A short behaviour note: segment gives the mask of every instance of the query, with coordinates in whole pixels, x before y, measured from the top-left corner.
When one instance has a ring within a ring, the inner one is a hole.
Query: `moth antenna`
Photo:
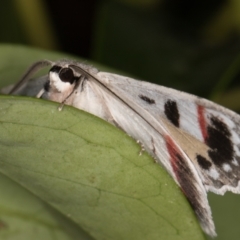
[[[70,65],[68,66],[77,72],[82,74],[86,76],[87,77],[93,77],[91,74],[82,68],[78,66],[74,65]]]
[[[9,92],[8,94],[12,94],[16,92],[16,91],[20,89],[23,84],[29,81],[30,77],[41,69],[43,68],[54,64],[54,62],[47,60],[40,60],[42,61],[35,62],[25,73],[22,77]]]

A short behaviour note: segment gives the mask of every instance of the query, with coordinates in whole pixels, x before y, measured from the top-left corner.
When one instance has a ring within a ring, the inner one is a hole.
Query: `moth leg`
[[[58,111],[62,111],[63,107],[64,107],[65,101],[61,103],[58,107]]]
[[[45,90],[43,87],[36,96],[36,98],[42,98],[40,97],[44,94]]]

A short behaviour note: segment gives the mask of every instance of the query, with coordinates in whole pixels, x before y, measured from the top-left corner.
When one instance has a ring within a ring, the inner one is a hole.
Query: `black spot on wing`
[[[197,155],[197,161],[200,166],[204,169],[207,170],[211,167],[212,163],[210,162],[204,157],[200,155]]]
[[[232,142],[230,138],[231,134],[226,124],[221,120],[214,116],[212,116],[210,120],[211,120],[211,124],[207,128],[208,136],[206,140],[207,145],[212,149],[207,152],[209,156],[216,165],[220,166],[225,163],[227,163],[233,160],[234,156],[234,151]]]
[[[220,120],[216,117],[212,116],[214,117],[211,117],[211,122],[214,127],[220,132],[223,132],[221,133],[228,137],[232,136],[231,135],[230,131],[229,131],[227,126],[224,122]]]
[[[177,127],[179,127],[179,119],[180,117],[176,101],[169,100],[165,103],[164,108],[164,112],[167,118],[171,123]]]
[[[144,101],[149,104],[155,104],[155,100],[148,97],[140,94],[139,97],[140,98]]]

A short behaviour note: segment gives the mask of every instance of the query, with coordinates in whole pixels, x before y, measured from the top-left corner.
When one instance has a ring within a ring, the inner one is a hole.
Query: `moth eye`
[[[54,72],[59,73],[59,72],[62,68],[59,66],[56,65],[54,66],[50,69],[50,72]]]
[[[75,77],[72,69],[68,68],[62,68],[59,73],[59,79],[60,77],[61,81],[66,82],[68,82],[72,84],[75,80]]]

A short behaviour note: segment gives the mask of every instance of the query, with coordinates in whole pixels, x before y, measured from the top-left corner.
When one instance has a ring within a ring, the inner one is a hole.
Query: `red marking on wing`
[[[178,175],[178,161],[180,156],[181,158],[181,153],[176,145],[170,136],[165,136],[165,139],[168,152],[170,156],[170,160],[173,170],[173,171],[178,179],[179,176]]]
[[[206,129],[207,125],[204,114],[205,110],[206,109],[202,106],[199,106],[198,104],[198,121],[202,135],[204,139],[205,142],[208,136],[207,129],[207,127]]]
[[[175,175],[182,191],[188,199],[192,206],[195,206],[194,195],[194,193],[193,196],[191,194],[195,192],[193,191],[194,186],[192,181],[194,178],[191,171],[186,163],[182,154],[179,150],[178,146],[174,143],[173,139],[169,136],[165,136],[165,139],[168,152],[170,156],[170,161]]]

